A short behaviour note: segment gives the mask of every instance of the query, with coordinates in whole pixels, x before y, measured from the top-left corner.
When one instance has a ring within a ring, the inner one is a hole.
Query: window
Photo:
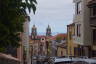
[[[77,24],[77,36],[78,36],[82,35],[80,34],[80,30],[81,24]]]
[[[73,29],[72,34],[74,37],[75,35],[75,28],[74,25],[72,31]]]
[[[77,5],[77,14],[80,14],[81,10],[81,2],[78,2]]]
[[[63,51],[61,51],[61,56],[63,56]]]
[[[72,38],[71,39],[72,35],[71,32],[72,34],[71,27],[70,25],[68,28],[69,39],[71,40]]]
[[[74,28],[74,36],[75,34],[75,26]]]
[[[64,40],[66,40],[65,36],[63,39]]]
[[[44,40],[44,38],[41,39]]]
[[[96,29],[93,29],[93,44],[95,44],[96,46]]]
[[[92,52],[92,56],[95,57],[96,57],[96,51],[94,49]]]
[[[92,16],[96,16],[96,7],[92,7],[94,8],[91,8],[91,14]]]
[[[96,7],[91,7],[90,10],[90,15],[92,16],[96,16]]]
[[[69,35],[70,41],[72,38],[71,31],[70,33],[69,31]]]
[[[94,7],[93,10],[93,16],[96,16],[96,7]]]

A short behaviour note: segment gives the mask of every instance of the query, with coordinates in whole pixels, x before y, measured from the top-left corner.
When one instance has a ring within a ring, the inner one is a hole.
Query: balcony
[[[96,6],[96,0],[90,0],[86,1],[88,2],[88,7],[91,7]]]
[[[96,26],[96,16],[95,18],[91,18],[90,23],[90,25],[95,26]]]

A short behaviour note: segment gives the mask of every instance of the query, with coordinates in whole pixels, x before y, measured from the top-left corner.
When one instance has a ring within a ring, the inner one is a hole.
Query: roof
[[[67,38],[67,34],[63,33],[60,33],[50,38],[53,40],[56,40],[57,37],[61,37],[62,39]]]
[[[67,48],[67,44],[65,43],[61,43],[63,44],[59,44],[56,46],[63,48]]]
[[[72,23],[70,24],[66,26],[74,26],[75,24],[76,23]]]
[[[46,38],[46,36],[42,35],[37,35],[37,38]]]

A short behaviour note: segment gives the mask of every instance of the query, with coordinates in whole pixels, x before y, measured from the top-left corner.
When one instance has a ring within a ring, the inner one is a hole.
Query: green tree
[[[23,24],[25,21],[25,17],[28,16],[27,11],[26,13],[26,9],[28,9],[30,14],[32,8],[34,14],[35,14],[36,8],[36,4],[37,4],[36,0],[0,0],[0,51],[2,51],[6,50],[7,47],[10,46],[14,48],[17,48],[19,45],[20,37],[19,36],[20,34],[18,33],[23,32]]]
[[[61,36],[57,36],[56,39],[57,42],[60,43],[62,39],[62,37]]]

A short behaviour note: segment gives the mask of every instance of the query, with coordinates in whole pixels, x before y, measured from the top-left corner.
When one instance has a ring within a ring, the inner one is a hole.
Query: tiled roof
[[[42,35],[38,35],[37,38],[46,38],[46,36]]]
[[[65,38],[67,38],[67,34],[63,33],[61,33],[56,35],[50,38],[53,40],[56,40],[57,37],[62,37],[62,39]]]

